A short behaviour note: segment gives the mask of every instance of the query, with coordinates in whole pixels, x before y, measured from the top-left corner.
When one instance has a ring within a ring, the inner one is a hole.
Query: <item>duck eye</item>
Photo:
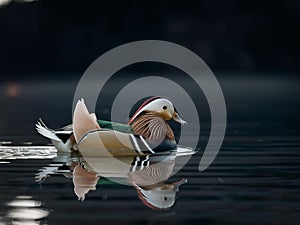
[[[166,110],[167,108],[167,106],[163,106],[163,109]]]
[[[166,201],[167,199],[167,197],[164,197],[163,200]]]

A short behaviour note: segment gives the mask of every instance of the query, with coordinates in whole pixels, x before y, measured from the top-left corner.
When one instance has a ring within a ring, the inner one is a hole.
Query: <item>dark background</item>
[[[63,77],[74,76],[74,72],[83,73],[87,66],[99,56],[112,48],[125,43],[138,40],[151,39],[165,40],[185,46],[196,53],[216,72],[264,72],[264,75],[288,73],[294,74],[299,72],[299,37],[300,2],[296,0],[268,1],[239,1],[235,0],[219,1],[204,0],[200,1],[77,1],[52,0],[41,0],[28,3],[13,2],[0,8],[0,70],[1,80],[13,80],[22,78],[48,76],[55,78],[62,78],[61,73],[64,73]]]
[[[14,1],[0,7],[0,141],[10,141],[13,137],[20,136],[21,143],[33,140],[34,137],[47,141],[35,132],[34,125],[39,117],[43,118],[50,127],[56,128],[71,123],[73,96],[79,80],[84,72],[95,59],[110,49],[132,41],[155,39],[173,42],[188,48],[200,56],[208,65],[216,76],[224,93],[228,114],[227,135],[237,135],[253,133],[257,135],[299,135],[300,96],[299,91],[299,50],[300,0],[266,1],[213,1],[209,0],[195,1],[82,1],[40,0],[31,2]],[[135,70],[121,70],[122,80],[116,79],[110,90],[114,92],[131,79],[132,74],[153,75],[157,69],[159,72],[163,67],[147,64],[135,66]],[[204,109],[205,102],[195,102],[199,107],[199,114],[202,124],[210,124],[210,116],[208,108]],[[98,114],[100,118],[109,118],[111,100],[100,98],[106,105],[99,108]],[[173,69],[163,69],[177,79]]]

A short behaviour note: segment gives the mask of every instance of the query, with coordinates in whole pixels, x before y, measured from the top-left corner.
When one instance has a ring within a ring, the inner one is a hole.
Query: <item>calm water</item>
[[[84,163],[78,156],[57,154],[55,148],[50,145],[49,141],[37,135],[33,126],[37,118],[42,117],[53,127],[58,127],[71,122],[70,112],[72,95],[76,82],[64,83],[52,83],[49,89],[49,83],[18,83],[22,95],[14,97],[2,95],[0,103],[7,107],[2,108],[0,159],[0,224],[110,224],[300,224],[300,136],[297,117],[299,101],[294,81],[272,81],[241,80],[235,81],[225,80],[221,82],[227,102],[228,112],[228,129],[223,145],[217,157],[211,166],[203,172],[198,172],[198,165],[209,133],[208,122],[203,121],[198,151],[180,171],[171,176],[164,183],[171,184],[184,178],[188,181],[181,185],[175,195],[176,203],[168,210],[154,209],[144,202],[137,189],[128,185],[121,185],[128,179],[115,179],[115,182],[102,177],[98,181],[89,170],[81,172],[91,179],[78,185],[74,179],[74,168],[80,169],[78,165]],[[167,171],[180,167],[186,156],[176,156],[170,160],[168,166],[161,166]],[[183,134],[184,146],[190,146],[195,138],[193,129],[189,128]],[[84,201],[78,200],[78,194],[87,192]],[[9,84],[2,84],[2,90],[7,89]],[[57,101],[61,93],[64,93],[62,101]],[[57,89],[53,96],[53,87]],[[74,192],[74,185],[78,187]]]

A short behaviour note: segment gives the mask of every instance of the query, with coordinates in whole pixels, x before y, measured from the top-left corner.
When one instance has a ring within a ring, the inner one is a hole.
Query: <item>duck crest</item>
[[[161,140],[162,141],[166,138],[171,140],[175,140],[174,134],[171,128],[163,119],[152,112],[146,112],[148,111],[141,113],[138,117],[133,120],[131,124],[132,132],[136,135],[140,135],[145,138],[151,141]]]

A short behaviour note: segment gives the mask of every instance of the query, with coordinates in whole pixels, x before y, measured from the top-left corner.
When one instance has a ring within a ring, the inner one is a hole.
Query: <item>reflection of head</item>
[[[161,157],[152,157],[152,164],[153,162],[153,158],[158,160],[159,162],[151,165],[143,166],[143,163],[147,160],[141,157],[137,157],[132,168],[132,171],[128,174],[128,178],[129,182],[133,185],[137,192],[139,197],[144,204],[150,208],[155,209],[169,209],[174,205],[176,197],[176,193],[180,184],[186,182],[186,178],[176,182],[169,184],[164,183],[172,174],[173,168],[175,164],[175,156],[163,156]],[[150,159],[151,162],[151,156]]]
[[[175,204],[176,197],[176,193],[179,189],[179,186],[187,181],[186,179],[181,179],[180,181],[172,183],[172,184],[159,183],[156,185],[152,185],[148,187],[140,187],[136,185],[134,185],[135,188],[138,194],[138,196],[145,205],[152,209],[162,210],[169,209]]]
[[[85,199],[85,195],[91,190],[96,190],[96,186],[99,179],[99,178],[97,175],[97,174],[90,172],[84,169],[79,165],[78,165],[74,168],[73,173],[73,177],[74,191],[77,196],[79,200],[83,201]]]

